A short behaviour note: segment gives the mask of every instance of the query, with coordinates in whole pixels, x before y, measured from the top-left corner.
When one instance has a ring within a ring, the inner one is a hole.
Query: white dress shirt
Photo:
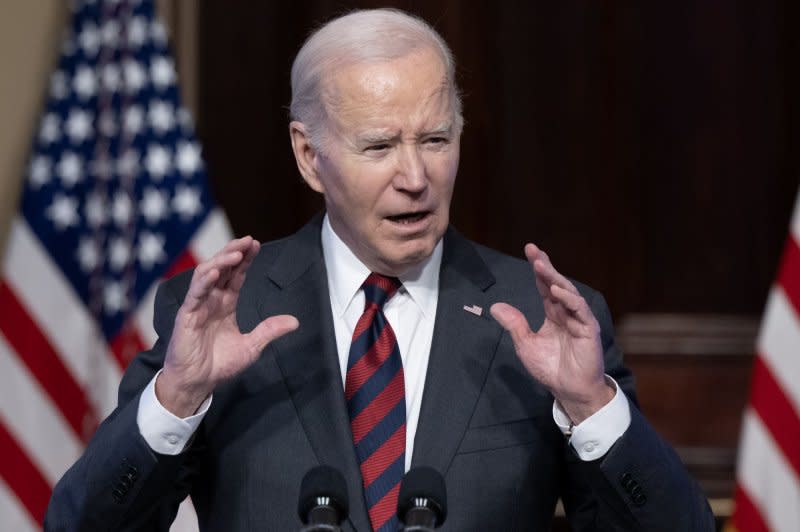
[[[438,299],[438,285],[443,245],[440,239],[433,252],[424,262],[400,277],[402,287],[385,303],[383,311],[396,336],[403,365],[405,388],[406,414],[406,443],[405,466],[406,471],[410,468],[415,435],[418,422],[433,334],[433,329]],[[361,286],[371,272],[352,252],[333,230],[326,215],[323,223],[322,234],[322,246],[327,272],[329,290],[342,382],[344,386],[353,331],[364,310],[365,296]]]
[[[406,442],[405,471],[410,468],[432,341],[438,295],[439,274],[444,244],[440,241],[429,258],[399,278],[403,285],[384,307],[384,313],[397,338],[404,370],[406,409]],[[343,388],[345,382],[347,365],[353,330],[364,309],[364,295],[361,285],[371,272],[352,252],[333,230],[326,214],[322,228],[322,248],[326,266],[331,307]],[[627,399],[613,380],[607,377],[617,390],[614,398],[604,407],[575,427],[557,403],[553,405],[553,420],[565,435],[571,432],[570,443],[582,460],[596,460],[604,455],[629,426],[631,418]],[[140,397],[137,418],[139,431],[152,449],[160,454],[175,455],[182,451],[210,407],[212,397],[208,398],[192,417],[181,419],[166,410],[158,401],[155,394],[156,374]]]

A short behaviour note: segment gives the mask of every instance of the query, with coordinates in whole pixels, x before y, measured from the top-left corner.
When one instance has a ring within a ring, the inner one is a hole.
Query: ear
[[[296,121],[292,121],[289,126],[290,137],[293,151],[299,171],[301,175],[310,188],[320,193],[324,193],[324,188],[318,175],[317,166],[317,159],[319,154],[316,148],[311,144],[306,127],[303,123]]]

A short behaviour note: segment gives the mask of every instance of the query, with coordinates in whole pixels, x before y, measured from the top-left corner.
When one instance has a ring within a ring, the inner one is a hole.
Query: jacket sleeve
[[[585,294],[600,325],[605,356],[605,369],[617,382],[629,398],[631,413],[631,425],[604,457],[594,461],[583,462],[569,444],[565,445],[566,476],[562,490],[562,499],[573,530],[636,531],[715,531],[714,518],[703,493],[695,481],[691,478],[674,450],[661,438],[638,410],[632,374],[623,365],[621,352],[616,344],[609,311],[602,295],[592,291]]]
[[[136,419],[141,392],[162,366],[177,311],[183,299],[189,278],[186,274],[160,286],[156,298],[154,323],[159,339],[151,350],[139,354],[127,369],[120,385],[117,408],[101,424],[81,457],[65,474],[55,487],[45,516],[44,531],[101,531],[168,530],[180,503],[190,491],[191,482],[195,475],[193,464],[202,447],[200,431],[184,452],[176,456],[167,456],[154,453],[140,434]]]

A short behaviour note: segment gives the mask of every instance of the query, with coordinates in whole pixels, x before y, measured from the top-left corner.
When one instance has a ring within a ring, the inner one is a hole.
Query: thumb
[[[250,342],[256,353],[258,353],[266,347],[269,343],[286,334],[293,331],[299,327],[299,321],[293,315],[276,315],[268,318],[263,321],[246,336]]]
[[[490,313],[494,318],[510,335],[515,346],[518,350],[524,341],[532,332],[524,315],[517,309],[511,305],[504,303],[494,303],[490,309]]]

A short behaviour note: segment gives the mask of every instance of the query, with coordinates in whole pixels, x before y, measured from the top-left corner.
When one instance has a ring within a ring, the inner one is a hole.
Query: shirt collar
[[[330,292],[334,313],[338,319],[345,313],[370,271],[338,236],[333,229],[326,214],[322,225],[321,236],[322,249],[327,271]],[[438,286],[443,247],[441,238],[431,255],[421,263],[399,277],[404,289],[426,317],[433,320],[438,296]]]

